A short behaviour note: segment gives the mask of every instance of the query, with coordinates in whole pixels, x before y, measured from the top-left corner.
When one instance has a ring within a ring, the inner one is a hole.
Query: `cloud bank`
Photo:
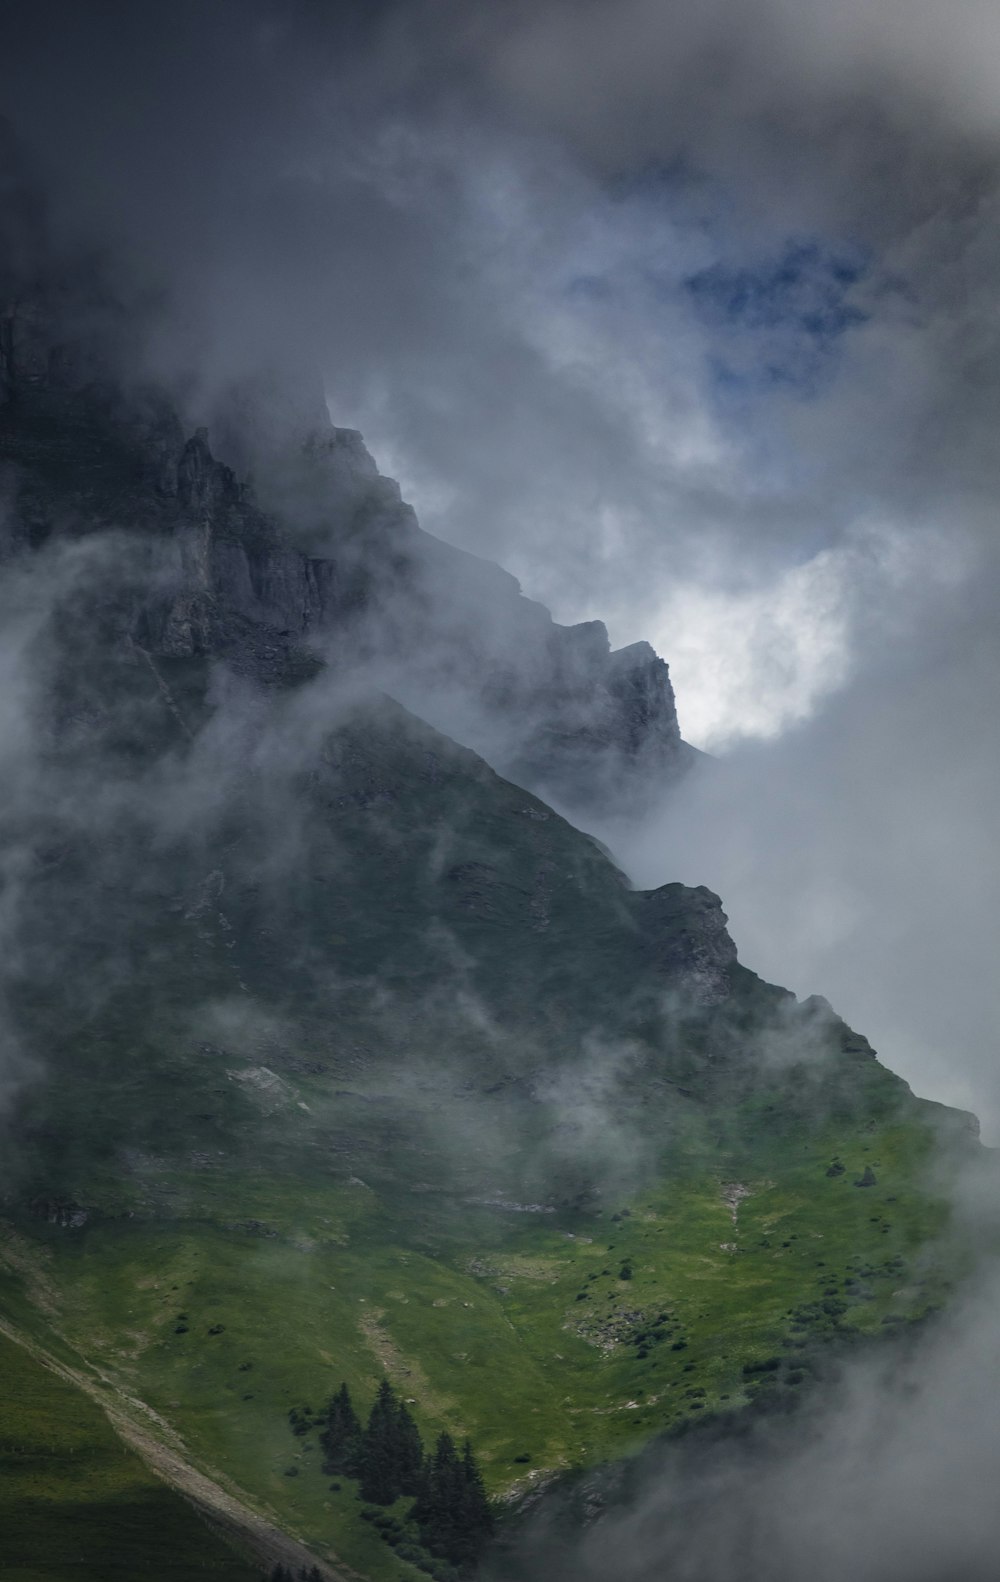
[[[58,237],[109,252],[118,290],[142,310],[144,332],[121,355],[172,384],[190,420],[218,424],[252,381],[258,437],[277,450],[325,394],[335,421],[359,427],[433,532],[505,564],[562,619],[606,618],[618,643],[648,636],[673,664],[682,724],[722,756],[645,824],[601,830],[640,883],[705,882],[722,893],[745,961],[803,993],[821,990],[919,1090],[977,1109],[994,1137],[1000,1120],[997,1074],[998,633],[1000,127],[994,81],[1000,19],[984,0],[702,0],[544,0],[534,3],[335,6],[262,0],[90,5],[41,0],[9,9],[0,87],[13,130],[46,189]],[[653,1463],[632,1514],[597,1532],[573,1575],[658,1575],[683,1523],[674,1577],[964,1579],[995,1570],[997,1432],[983,1382],[996,1372],[995,1284],[989,1279],[952,1324],[928,1340],[910,1374],[851,1373],[802,1454],[724,1459],[690,1490]],[[18,718],[17,668],[5,676]]]
[[[267,442],[302,424],[324,385],[334,420],[358,426],[433,532],[504,563],[563,620],[604,617],[617,643],[648,636],[672,663],[682,725],[694,741],[735,757],[714,790],[640,838],[619,837],[642,883],[688,875],[724,893],[745,960],[803,992],[824,991],[919,1088],[993,1112],[996,815],[987,788],[1000,770],[995,718],[998,454],[998,127],[991,75],[998,21],[980,0],[823,4],[553,0],[541,5],[192,3],[86,8],[51,0],[14,9],[0,82],[11,124],[47,188],[58,233],[104,249],[147,327],[130,355],[173,383],[192,419],[213,422],[252,377]]]

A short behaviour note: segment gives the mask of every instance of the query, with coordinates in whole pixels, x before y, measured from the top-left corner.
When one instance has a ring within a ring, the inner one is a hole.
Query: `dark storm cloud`
[[[698,273],[722,322],[717,342],[686,329],[695,364],[720,352],[739,373],[701,399],[723,439],[716,470],[741,506],[720,534],[718,515],[684,509],[658,524],[674,555],[659,565],[636,553],[635,576],[654,580],[664,606],[651,634],[674,665],[680,713],[721,745],[798,726],[778,745],[739,752],[641,834],[605,831],[643,884],[677,873],[712,884],[724,895],[745,960],[803,993],[819,988],[874,1038],[886,1060],[924,1091],[978,1108],[995,1136],[998,997],[990,963],[997,953],[997,813],[991,791],[1000,770],[993,701],[1000,662],[996,512],[1000,465],[995,439],[1000,391],[998,124],[990,83],[1000,22],[984,5],[686,6],[638,1],[618,6],[571,4],[534,8],[491,39],[488,71],[527,122],[558,132],[596,179],[621,184],[628,170],[661,170],[716,198],[707,227],[717,256]],[[818,384],[786,377],[810,352],[818,300],[801,307],[791,292],[786,261],[817,245],[855,259],[836,305],[836,346]],[[708,549],[697,562],[684,553],[685,539],[699,536]],[[733,403],[741,380],[753,398]]]
[[[644,828],[607,832],[641,883],[708,882],[722,893],[745,961],[803,993],[822,991],[914,1085],[1000,1118],[996,1083],[998,675],[996,500],[1000,483],[998,127],[993,76],[1000,22],[992,4],[813,0],[546,0],[540,4],[331,7],[264,3],[44,4],[8,8],[0,77],[7,112],[48,189],[59,244],[80,238],[107,248],[119,290],[146,307],[141,362],[172,381],[193,416],[217,413],[231,383],[257,375],[261,442],[311,419],[323,380],[337,421],[362,427],[385,471],[400,471],[429,528],[508,564],[564,617],[607,615],[619,640],[650,636],[675,666],[680,712],[722,747],[748,736],[779,738],[733,752]],[[804,1457],[779,1457],[751,1480],[749,1502],[729,1469],[680,1574],[708,1582],[756,1573],[878,1578],[964,1575],[995,1554],[996,1413],[980,1383],[997,1369],[994,1287],[929,1342],[903,1392],[872,1370],[852,1376]],[[674,1494],[654,1467],[632,1517],[605,1530],[573,1575],[656,1574]],[[25,676],[16,640],[0,657],[15,727]]]
[[[688,282],[718,264],[718,242],[703,235],[707,199],[652,180],[616,191],[542,129],[522,130],[494,76],[509,34],[525,20],[517,10],[421,6],[374,13],[365,26],[337,9],[215,5],[143,8],[47,6],[23,11],[8,59],[5,95],[13,120],[53,186],[61,226],[93,233],[131,263],[133,286],[169,294],[158,319],[151,302],[147,356],[188,385],[190,411],[208,414],[227,380],[270,366],[284,379],[268,417],[294,417],[303,399],[294,393],[320,370],[337,416],[366,429],[388,471],[398,464],[431,525],[471,547],[509,559],[566,613],[587,601],[599,575],[627,622],[652,573],[654,586],[710,543],[733,548],[750,520],[760,538],[788,540],[799,502],[767,484],[747,492],[740,475],[742,440],[721,429],[713,410],[712,331],[691,321]]]
[[[991,906],[956,876],[989,873],[997,832],[983,786],[1000,770],[992,721],[998,570],[994,523],[998,484],[998,123],[988,78],[998,24],[988,5],[683,3],[654,0],[359,7],[269,3],[47,4],[12,10],[2,71],[5,106],[49,190],[57,235],[102,245],[121,289],[146,307],[143,359],[178,388],[191,417],[218,418],[231,384],[255,377],[257,453],[315,417],[324,380],[336,420],[361,426],[386,472],[399,472],[431,530],[504,562],[563,618],[604,616],[618,642],[649,636],[673,664],[682,726],[713,747],[811,724],[697,804],[707,877],[727,897],[746,959],[805,992],[820,990],[875,1033],[888,1062],[940,1091],[942,1055],[925,1058],[929,1028],[986,1080],[998,1007],[981,961],[996,938]],[[963,986],[957,1022],[930,1012],[932,940],[942,924]],[[688,836],[650,832],[635,870],[648,883],[671,877]],[[794,785],[797,842],[810,861],[788,874],[788,840],[769,810],[784,803]],[[987,1109],[993,1096],[963,1074],[948,1090]],[[870,831],[881,826],[895,837],[869,862]],[[783,873],[792,898],[767,900]]]

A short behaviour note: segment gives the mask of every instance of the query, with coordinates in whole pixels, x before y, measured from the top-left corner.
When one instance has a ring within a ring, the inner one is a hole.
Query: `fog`
[[[744,962],[802,995],[820,991],[918,1091],[976,1111],[992,1140],[1000,1134],[996,675],[1000,667],[996,538],[1000,124],[994,81],[1000,21],[985,2],[544,0],[539,4],[280,5],[267,0],[81,5],[38,0],[8,8],[0,86],[19,154],[44,190],[57,249],[89,250],[128,322],[115,350],[125,367],[167,385],[188,424],[207,422],[220,449],[252,456],[262,494],[281,488],[283,448],[323,411],[359,430],[431,533],[505,566],[562,621],[606,619],[616,646],[646,637],[671,664],[682,728],[714,755],[644,818],[589,820],[638,884],[706,883],[721,894]],[[672,1575],[712,1582],[802,1575],[938,1582],[995,1570],[997,1435],[985,1379],[996,1369],[995,1278],[988,1269],[962,1308],[889,1378],[871,1361],[831,1388],[806,1448],[714,1463],[691,1493],[664,1462],[646,1461],[629,1516],[595,1529],[567,1575],[644,1577],[672,1557]],[[32,610],[15,588],[3,654],[3,761],[29,799]],[[234,744],[217,740],[189,804],[164,787],[164,815],[195,807]],[[17,851],[12,854],[0,938],[16,939]],[[4,244],[22,277],[28,221],[15,215]],[[26,1077],[17,1047],[1,1057],[12,1089]],[[693,1537],[673,1553],[677,1502]],[[450,704],[456,734],[478,731]]]
[[[726,1435],[699,1432],[672,1446],[653,1447],[614,1477],[585,1479],[576,1499],[590,1517],[585,1541],[573,1540],[557,1514],[543,1508],[528,1528],[523,1551],[496,1566],[497,1577],[544,1576],[629,1582],[666,1576],[687,1582],[792,1582],[806,1574],[827,1582],[849,1575],[871,1582],[984,1582],[995,1573],[997,1526],[991,1475],[1000,1456],[996,1422],[981,1407],[982,1383],[994,1374],[1000,1357],[995,1270],[947,1321],[931,1327],[909,1354],[889,1349],[831,1370],[792,1418],[763,1414]]]
[[[744,959],[802,992],[825,991],[919,1089],[992,1113],[993,909],[987,898],[997,831],[986,787],[997,766],[992,677],[996,670],[997,118],[987,83],[996,18],[981,4],[693,6],[638,0],[521,6],[206,5],[14,8],[3,91],[16,133],[45,180],[58,233],[102,249],[146,325],[129,354],[173,384],[192,421],[219,418],[235,386],[257,378],[268,443],[315,411],[323,384],[334,420],[361,428],[384,473],[399,477],[425,528],[505,565],[562,620],[604,618],[616,644],[647,637],[670,662],[688,739],[739,761],[677,829],[644,840],[633,871],[645,883],[672,877],[676,860],[726,895]],[[789,838],[773,811],[795,801]]]

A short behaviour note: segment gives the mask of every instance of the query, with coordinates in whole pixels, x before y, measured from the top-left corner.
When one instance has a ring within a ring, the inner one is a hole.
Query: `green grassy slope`
[[[82,1392],[38,1362],[22,1348],[0,1334],[0,1574],[12,1582],[142,1582],[190,1582],[203,1576],[221,1582],[259,1582],[261,1571],[240,1558],[205,1525],[186,1502],[151,1472],[118,1438],[97,1406]]]
[[[743,1155],[736,1198],[733,1159],[671,1163],[615,1209],[524,1212],[417,1194],[414,1206],[364,1186],[312,1188],[245,1175],[203,1198],[191,1220],[108,1221],[34,1236],[25,1264],[50,1302],[40,1333],[53,1330],[180,1430],[197,1465],[224,1473],[323,1556],[330,1548],[366,1575],[410,1575],[362,1522],[349,1480],[335,1490],[321,1472],[315,1434],[292,1436],[287,1417],[292,1406],[319,1406],[343,1378],[366,1405],[384,1372],[400,1387],[428,1437],[443,1426],[474,1439],[491,1491],[507,1497],[554,1471],[628,1452],[648,1435],[696,1413],[737,1405],[760,1389],[796,1389],[815,1345],[835,1336],[874,1334],[938,1305],[955,1270],[927,1251],[943,1213],[918,1185],[929,1136],[917,1125],[866,1125],[853,1133],[800,1131]],[[877,1165],[877,1186],[855,1187],[866,1162]],[[837,1154],[849,1164],[842,1176],[825,1173]],[[777,1371],[747,1372],[777,1356]]]
[[[315,1433],[292,1435],[288,1411],[321,1404],[343,1378],[365,1409],[384,1373],[396,1382],[428,1439],[443,1427],[472,1437],[491,1492],[504,1500],[563,1470],[631,1451],[653,1432],[773,1390],[800,1390],[817,1344],[883,1332],[938,1305],[961,1267],[962,1248],[940,1249],[945,1214],[930,1185],[941,1166],[941,1116],[879,1065],[869,1047],[818,1001],[801,1005],[736,964],[715,898],[677,885],[637,895],[595,844],[476,758],[383,700],[343,709],[308,688],[238,707],[217,703],[208,666],[150,669],[128,655],[86,672],[84,762],[69,744],[51,765],[57,786],[74,789],[100,752],[100,802],[66,798],[18,828],[22,970],[9,995],[23,1043],[39,1063],[15,1114],[20,1147],[8,1151],[0,1307],[47,1344],[96,1363],[113,1385],[146,1402],[184,1439],[188,1456],[315,1548],[385,1582],[416,1576],[361,1519],[352,1484],[323,1477]]]

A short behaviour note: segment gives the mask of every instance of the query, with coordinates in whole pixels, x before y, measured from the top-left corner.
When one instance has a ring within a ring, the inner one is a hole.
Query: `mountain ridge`
[[[89,376],[21,309],[4,319],[0,416],[13,770],[0,840],[6,938],[4,1029],[18,1052],[1,1188],[9,1232],[0,1268],[0,1304],[40,1345],[53,1340],[164,1419],[197,1470],[224,1478],[311,1548],[381,1582],[441,1574],[441,1557],[403,1558],[360,1513],[352,1481],[324,1478],[312,1402],[347,1381],[360,1400],[390,1377],[425,1434],[469,1435],[501,1509],[572,1469],[599,1465],[665,1431],[766,1398],[794,1399],[825,1347],[860,1344],[932,1313],[961,1277],[966,1245],[952,1237],[939,1181],[975,1144],[963,1116],[920,1101],[818,997],[801,1003],[740,964],[718,896],[700,886],[635,891],[609,855],[563,813],[607,803],[633,808],[687,763],[665,665],[642,643],[613,654],[600,622],[561,629],[501,571],[425,536],[351,430],[270,454],[253,489],[183,426],[164,398]],[[331,533],[337,553],[319,557],[295,540],[306,542]],[[291,512],[288,523],[256,503],[257,490]]]
[[[271,457],[261,487],[278,512],[257,504],[258,487],[212,456],[206,427],[187,437],[168,400],[149,387],[128,393],[111,378],[81,383],[77,362],[43,315],[20,305],[0,318],[0,455],[4,470],[6,554],[47,541],[56,515],[61,533],[130,526],[164,539],[158,598],[135,613],[133,635],[153,652],[177,658],[212,652],[261,680],[301,674],[320,654],[340,667],[379,667],[416,711],[457,711],[501,769],[584,807],[649,794],[683,772],[696,754],[681,739],[667,665],[644,643],[612,651],[605,626],[596,620],[562,628],[501,568],[424,533],[393,482],[379,474],[357,431],[330,426],[299,434]],[[287,517],[296,510],[323,546],[323,554],[297,544]]]

